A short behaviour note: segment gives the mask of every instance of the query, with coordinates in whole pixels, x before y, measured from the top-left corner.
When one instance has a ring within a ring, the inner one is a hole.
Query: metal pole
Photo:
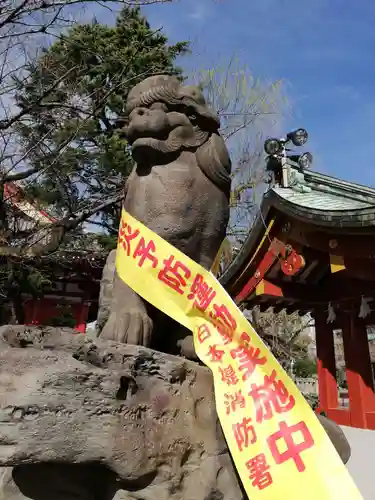
[[[283,148],[281,157],[282,175],[282,187],[286,188],[289,187],[288,184],[288,167],[286,151],[284,139],[283,140]]]

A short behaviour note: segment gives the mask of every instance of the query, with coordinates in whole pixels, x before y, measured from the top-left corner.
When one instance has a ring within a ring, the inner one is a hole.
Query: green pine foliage
[[[13,78],[16,86],[15,103],[19,111],[18,118],[12,126],[25,160],[11,173],[27,171],[32,173],[23,176],[23,186],[27,196],[58,219],[73,217],[121,194],[126,178],[134,166],[127,142],[122,132],[124,108],[129,90],[145,77],[158,73],[174,74],[183,80],[182,71],[176,64],[176,59],[189,51],[188,42],[169,44],[167,37],[160,31],[152,28],[138,7],[125,7],[119,14],[114,26],[104,25],[95,20],[87,24],[77,24],[61,35],[57,41],[41,50],[37,58],[30,62],[23,73]],[[8,302],[17,322],[22,322],[22,305],[21,294],[25,292],[37,295],[51,284],[48,270],[42,269],[35,261],[35,270],[30,262],[14,261],[10,267],[2,266],[0,311],[9,311]],[[83,229],[82,224],[67,234],[61,248],[108,251],[116,245],[116,235],[119,223],[120,207],[118,202],[97,214],[89,221],[97,225]],[[10,240],[2,242],[11,246],[17,236]],[[87,234],[87,229],[97,233]]]
[[[182,77],[181,69],[174,65],[176,58],[188,51],[188,43],[183,41],[169,46],[166,36],[158,30],[153,30],[138,8],[125,7],[118,16],[115,26],[106,26],[95,20],[90,24],[76,25],[55,43],[43,51],[38,60],[29,65],[27,78],[18,81],[17,105],[22,109],[28,110],[27,116],[17,125],[24,151],[30,151],[27,162],[37,170],[27,188],[29,194],[47,206],[58,216],[73,214],[119,193],[123,189],[124,180],[134,166],[126,140],[121,132],[121,120],[129,90],[143,78],[156,73],[165,72]],[[110,233],[117,230],[119,210],[118,206],[108,208],[105,212],[97,215],[96,221],[102,223]]]
[[[309,378],[315,376],[317,373],[317,365],[316,361],[312,360],[306,356],[295,360],[293,368],[293,372],[296,377],[303,378]]]

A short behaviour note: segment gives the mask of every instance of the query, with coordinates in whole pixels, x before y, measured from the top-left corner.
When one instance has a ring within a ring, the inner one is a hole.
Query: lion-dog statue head
[[[198,86],[184,85],[175,76],[157,75],[146,79],[134,87],[129,93],[126,108],[126,113],[129,118],[126,134],[132,149],[132,155],[137,163],[165,161],[166,156],[178,155],[183,150],[195,150],[198,164],[208,178],[229,196],[231,162],[224,141],[218,133],[220,122],[218,115],[209,109],[202,93]]]

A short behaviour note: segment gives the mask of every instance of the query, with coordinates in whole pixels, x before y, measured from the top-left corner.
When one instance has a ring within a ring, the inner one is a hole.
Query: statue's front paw
[[[118,313],[111,313],[109,318],[101,334],[101,338],[114,341],[116,342],[137,345],[141,345],[149,348],[153,326],[152,320],[145,311],[137,309],[130,309],[126,312],[122,311]]]

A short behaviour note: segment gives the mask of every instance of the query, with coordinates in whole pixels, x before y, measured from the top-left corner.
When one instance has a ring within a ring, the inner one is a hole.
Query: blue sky
[[[213,67],[236,53],[243,64],[251,68],[254,75],[267,79],[285,79],[287,95],[292,105],[292,115],[287,118],[286,127],[303,126],[309,131],[310,139],[308,145],[315,158],[314,169],[332,175],[370,185],[375,187],[375,175],[373,147],[375,104],[375,65],[374,61],[375,47],[375,2],[368,0],[357,2],[341,0],[180,0],[170,4],[147,6],[144,10],[151,24],[156,27],[162,26],[172,42],[187,39],[192,41],[192,55],[182,59],[181,64],[188,70],[198,67]]]
[[[325,173],[375,187],[375,170],[373,166],[373,117],[375,113],[375,66],[373,59],[375,52],[375,2],[368,0],[357,2],[342,0],[177,0],[169,4],[155,4],[142,8],[154,28],[163,27],[171,42],[182,40],[191,40],[192,55],[182,58],[180,63],[187,71],[218,66],[235,54],[243,65],[249,67],[255,76],[268,80],[284,79],[287,96],[292,106],[291,115],[286,117],[285,131],[295,127],[303,126],[308,130],[310,137],[307,148],[314,154],[314,169]],[[99,16],[99,21],[106,21]]]

